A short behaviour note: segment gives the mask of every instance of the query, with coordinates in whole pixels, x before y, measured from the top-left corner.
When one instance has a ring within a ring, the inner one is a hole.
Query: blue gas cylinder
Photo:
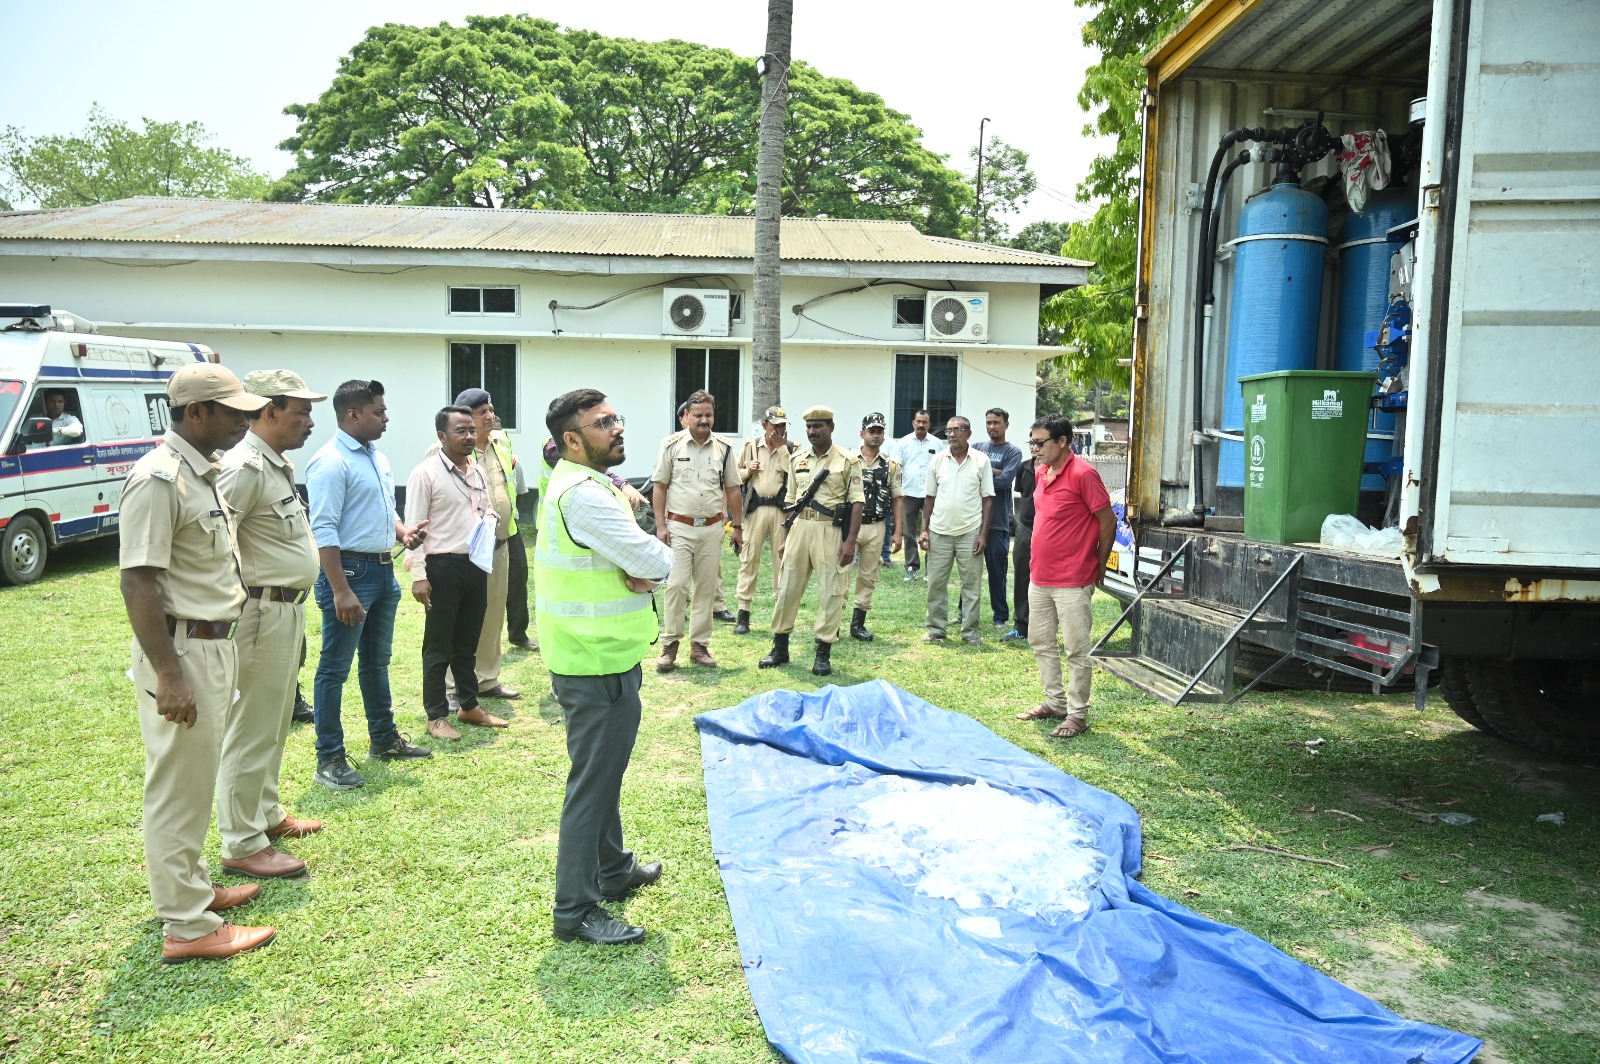
[[[1241,212],[1233,259],[1233,282],[1228,336],[1222,428],[1235,434],[1244,432],[1244,410],[1239,377],[1282,370],[1315,369],[1327,225],[1327,208],[1321,199],[1288,180],[1249,200]],[[1244,487],[1244,456],[1242,443],[1223,440],[1219,452],[1218,486]]]
[[[1369,334],[1378,329],[1389,308],[1390,259],[1400,245],[1386,241],[1387,231],[1416,218],[1416,194],[1402,187],[1389,187],[1370,194],[1364,212],[1349,214],[1338,250],[1338,293],[1335,306],[1334,369],[1352,371],[1377,371],[1380,356],[1367,342]],[[1365,457],[1368,463],[1380,462],[1392,456],[1395,414],[1378,411],[1372,417]],[[1362,491],[1384,491],[1384,477],[1369,473],[1362,479]]]

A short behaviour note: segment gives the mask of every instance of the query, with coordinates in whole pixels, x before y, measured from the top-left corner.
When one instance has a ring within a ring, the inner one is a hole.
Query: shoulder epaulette
[[[164,446],[157,448],[151,452],[149,471],[151,476],[170,482],[175,482],[184,460],[181,455],[169,447]]]

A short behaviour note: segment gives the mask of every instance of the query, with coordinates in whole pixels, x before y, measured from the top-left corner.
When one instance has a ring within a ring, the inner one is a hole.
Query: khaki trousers
[[[1028,641],[1035,655],[1048,706],[1053,710],[1081,719],[1086,717],[1089,706],[1093,666],[1090,655],[1093,620],[1092,611],[1093,585],[1077,588],[1043,587],[1030,583],[1028,590]],[[1064,687],[1060,649],[1057,642],[1058,629],[1064,641],[1070,673],[1070,681]]]
[[[502,641],[510,574],[509,540],[496,546],[493,558],[493,571],[489,573],[486,611],[475,654],[475,669],[479,693],[489,691],[500,684],[500,672],[504,647]],[[446,671],[446,689],[448,694],[455,695],[454,675]]]
[[[778,554],[785,542],[782,509],[776,506],[762,506],[746,514],[744,518],[744,541],[740,556],[736,594],[739,609],[749,611],[753,602],[764,547],[770,546],[775,596],[779,569]]]
[[[886,523],[880,521],[860,526],[857,542],[857,573],[855,583],[854,609],[870,610],[875,589],[878,583],[883,563],[881,554],[885,537]]]
[[[819,602],[815,633],[817,640],[827,643],[837,642],[846,587],[840,577],[838,556],[842,540],[842,533],[827,520],[813,520],[803,517],[797,519],[787,536],[771,630],[775,634],[787,634],[793,632],[799,607],[813,571],[818,576]]]
[[[167,721],[157,710],[153,692],[156,688],[155,672],[136,640],[132,645],[132,664],[141,731],[145,745],[146,770],[143,800],[145,857],[153,905],[166,934],[188,939],[207,935],[223,923],[223,917],[205,910],[215,897],[203,851],[209,825],[223,738],[231,712],[237,677],[236,648],[231,640],[189,639],[180,628],[173,638],[183,675],[196,697],[196,720],[192,727]]]
[[[690,610],[689,637],[692,643],[709,644],[712,633],[712,615],[721,585],[721,555],[724,531],[721,521],[701,528],[668,520],[667,526],[671,534],[673,565],[664,589],[661,640],[664,644],[683,640],[685,612]]]
[[[287,814],[279,802],[278,786],[283,752],[290,727],[300,662],[305,646],[304,605],[262,599],[247,599],[235,636],[240,697],[231,712],[223,738],[217,786],[217,816],[223,856],[231,860],[250,856],[270,844],[264,829],[281,823]]]
[[[959,619],[963,638],[979,639],[979,605],[984,559],[972,553],[979,530],[976,526],[967,532],[957,535],[948,535],[930,531],[926,562],[928,587],[926,626],[929,633],[941,637],[946,636],[949,612],[949,581],[952,565],[959,571]]]

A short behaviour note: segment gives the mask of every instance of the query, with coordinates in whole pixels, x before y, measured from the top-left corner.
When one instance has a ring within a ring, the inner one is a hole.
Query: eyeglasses
[[[610,415],[580,426],[579,430],[595,427],[604,432],[608,432],[616,428],[625,428],[625,418],[620,415]]]
[[[1030,449],[1040,449],[1052,440],[1052,438],[1039,439],[1029,438],[1028,445]]]

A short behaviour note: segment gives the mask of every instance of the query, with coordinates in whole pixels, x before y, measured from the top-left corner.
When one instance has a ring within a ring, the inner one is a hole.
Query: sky
[[[140,118],[201,122],[224,147],[276,178],[292,160],[275,146],[294,131],[284,105],[314,100],[331,84],[339,60],[375,23],[460,24],[468,14],[524,13],[606,35],[651,40],[679,38],[754,56],[765,51],[766,5],[760,0],[702,0],[687,4],[617,0],[527,0],[509,5],[411,0],[343,0],[282,6],[177,0],[54,0],[0,0],[8,45],[0,71],[0,126],[18,126],[27,136],[81,131],[91,105],[97,102],[112,116],[136,125]],[[795,0],[792,56],[879,95],[924,130],[924,143],[965,173],[984,117],[988,132],[1028,152],[1040,186],[1012,228],[1033,220],[1075,220],[1089,214],[1074,194],[1093,157],[1109,146],[1081,133],[1088,118],[1075,101],[1086,67],[1098,57],[1080,41],[1085,13],[1065,0],[991,0],[981,3],[927,0],[913,5],[863,0]]]

